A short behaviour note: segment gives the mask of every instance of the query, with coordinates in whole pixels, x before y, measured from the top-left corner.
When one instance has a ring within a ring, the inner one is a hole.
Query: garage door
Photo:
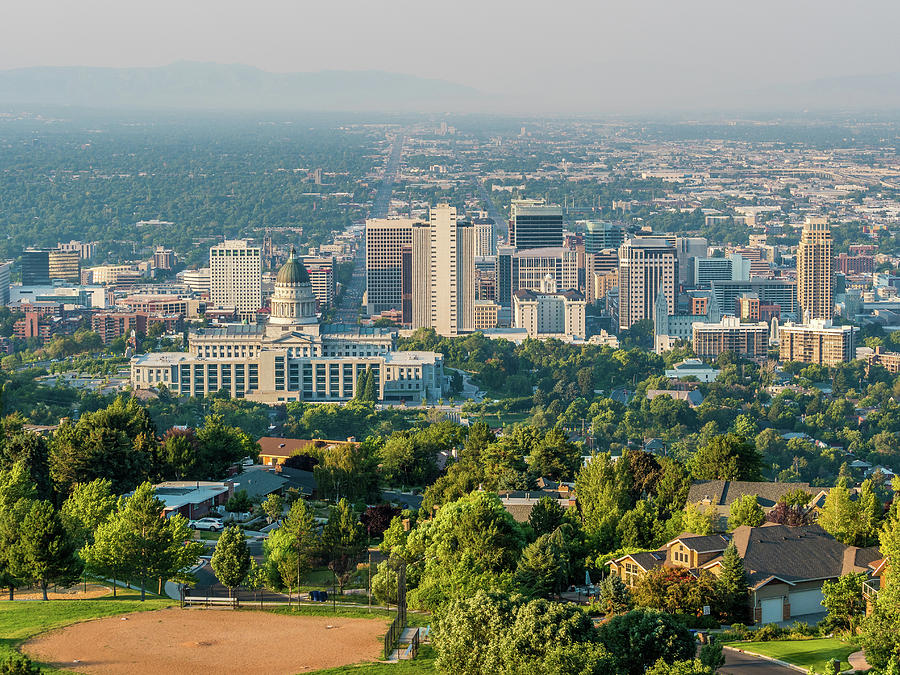
[[[781,597],[768,599],[761,600],[761,623],[764,624],[781,622],[783,619],[783,601]]]
[[[815,589],[813,590],[800,591],[790,593],[790,612],[792,617],[802,615],[822,612],[826,609],[822,606],[823,596],[821,589]]]

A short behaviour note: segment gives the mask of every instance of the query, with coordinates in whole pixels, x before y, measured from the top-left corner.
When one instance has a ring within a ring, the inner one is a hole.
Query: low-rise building
[[[540,292],[521,288],[513,294],[514,312],[514,327],[526,329],[529,337],[535,338],[557,336],[570,336],[583,339],[586,337],[586,317],[584,296],[577,290],[569,290],[557,292],[555,280],[548,274],[542,281]]]
[[[703,382],[711,382],[715,381],[721,371],[705,364],[701,359],[687,359],[664,371],[667,378],[675,379],[681,379],[689,377],[694,377]]]

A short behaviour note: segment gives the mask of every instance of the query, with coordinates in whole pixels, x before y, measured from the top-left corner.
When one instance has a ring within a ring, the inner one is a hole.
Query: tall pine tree
[[[730,542],[723,553],[722,568],[716,583],[716,587],[722,612],[732,622],[746,622],[748,611],[748,593],[747,578],[743,562],[734,543]]]

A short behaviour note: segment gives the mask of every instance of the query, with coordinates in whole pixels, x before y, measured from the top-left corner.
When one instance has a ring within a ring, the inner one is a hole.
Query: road
[[[796,675],[797,671],[761,658],[743,653],[730,649],[724,649],[725,663],[717,672],[722,675]]]
[[[363,297],[366,287],[366,275],[365,268],[366,258],[365,239],[364,234],[355,256],[353,274],[336,307],[335,318],[338,323],[357,324]],[[381,183],[377,190],[369,216],[375,218],[386,217],[389,213],[390,201],[392,196],[393,186],[399,174],[403,144],[406,136],[401,132],[394,137],[389,157],[384,170]]]
[[[508,235],[506,218],[502,214],[497,208],[486,189],[484,184],[480,179],[476,179],[477,185],[483,202],[490,218],[494,219],[495,227],[494,225],[495,233],[499,233],[504,239]]]

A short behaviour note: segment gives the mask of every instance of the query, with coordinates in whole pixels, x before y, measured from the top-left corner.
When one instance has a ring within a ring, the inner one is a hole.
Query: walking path
[[[855,671],[867,671],[871,669],[871,667],[865,659],[864,651],[860,650],[849,655],[848,660],[851,667],[850,672]]]

